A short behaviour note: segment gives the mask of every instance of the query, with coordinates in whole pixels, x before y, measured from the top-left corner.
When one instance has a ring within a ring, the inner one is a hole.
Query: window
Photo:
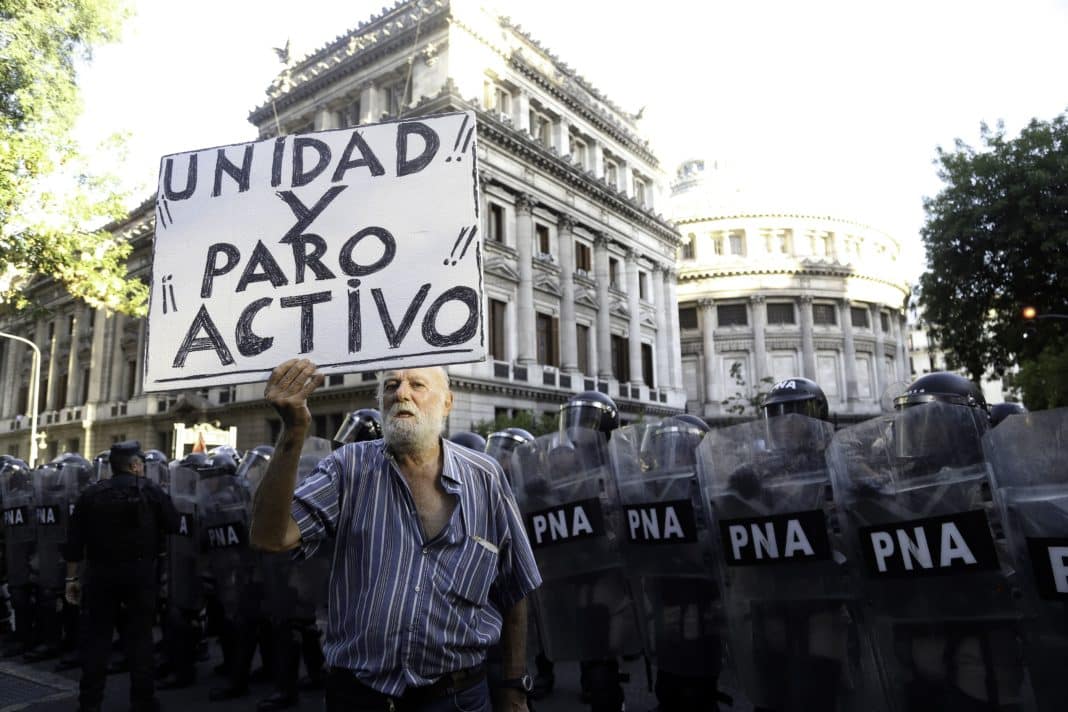
[[[635,175],[634,182],[634,201],[640,206],[647,207],[648,188],[644,179],[639,178]]]
[[[748,323],[748,316],[747,309],[745,304],[729,304],[717,306],[717,316],[719,327],[736,326],[746,326]]]
[[[530,132],[534,139],[547,148],[552,146],[552,120],[549,116],[531,108],[529,115]]]
[[[80,383],[81,388],[79,404],[83,405],[89,402],[90,370],[91,369],[87,367],[82,370],[82,379]]]
[[[543,255],[547,255],[551,254],[550,245],[550,238],[548,226],[536,222],[535,227],[535,236],[538,248],[539,254]]]
[[[579,370],[584,374],[590,374],[589,351],[589,335],[590,331],[588,326],[584,324],[576,324],[577,358],[577,365]]]
[[[571,135],[570,140],[570,151],[573,163],[583,168],[587,168],[588,151],[586,143],[575,135]]]
[[[697,308],[692,306],[688,306],[686,307],[679,307],[678,311],[679,319],[680,329],[698,329],[698,323]]]
[[[743,233],[736,231],[732,231],[729,236],[730,254],[736,256],[745,256],[745,245]]]
[[[771,229],[763,231],[765,240],[766,250],[769,254],[789,254],[791,250],[792,230],[788,229]]]
[[[613,188],[618,188],[618,180],[619,170],[617,164],[613,161],[606,159],[604,163],[605,169],[605,182]]]
[[[884,312],[880,312],[880,325],[882,333],[887,334],[890,330],[890,322],[889,315]]]
[[[489,357],[496,360],[506,360],[505,353],[505,319],[506,303],[501,301],[490,298],[488,302],[488,312],[487,316]]]
[[[813,321],[815,325],[826,326],[832,326],[837,324],[837,310],[835,306],[831,304],[813,304]]]
[[[67,404],[66,400],[68,380],[68,373],[63,373],[59,376],[55,402],[55,407],[57,410],[65,408]]]
[[[489,240],[493,242],[504,243],[504,236],[505,214],[503,206],[491,202],[489,206],[488,225]]]
[[[342,111],[342,120],[345,125],[352,126],[358,125],[360,121],[360,102],[358,97],[349,103]]]
[[[487,108],[508,115],[511,111],[511,94],[506,88],[492,83],[487,83]]]
[[[127,362],[126,377],[126,384],[125,399],[129,399],[133,397],[136,391],[136,367],[137,363],[134,359]]]
[[[629,348],[628,340],[624,337],[616,335],[611,335],[611,353],[613,372],[617,380],[621,382],[625,382],[630,380]]]
[[[710,236],[714,254],[721,257],[724,253],[724,233],[720,231],[712,232]]]
[[[853,327],[868,328],[870,327],[869,318],[869,312],[867,308],[863,307],[851,307],[850,311],[851,317],[851,323]]]
[[[696,237],[694,233],[689,233],[684,239],[681,248],[681,259],[695,259],[695,245]]]
[[[651,344],[642,343],[641,348],[643,382],[650,388],[655,388],[653,362],[653,352]]]
[[[609,257],[609,278],[610,286],[617,288],[620,288],[619,277],[619,259]]]
[[[589,245],[577,240],[575,242],[575,268],[586,273],[592,272],[592,251]]]
[[[558,349],[557,345],[558,339],[558,320],[546,314],[536,313],[536,333],[537,355],[538,362],[544,365],[559,366]]]
[[[780,325],[787,325],[795,323],[795,312],[793,303],[769,303],[767,306],[767,318],[769,324]]]
[[[647,273],[639,271],[638,277],[639,289],[639,298],[643,300],[649,300],[648,287],[648,277]]]

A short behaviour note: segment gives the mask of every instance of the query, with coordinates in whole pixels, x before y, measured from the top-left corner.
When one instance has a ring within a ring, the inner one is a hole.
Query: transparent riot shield
[[[29,585],[31,579],[30,568],[30,561],[35,552],[36,544],[36,527],[35,494],[31,470],[19,463],[7,462],[0,469],[0,502],[3,508],[2,520],[4,531],[5,559],[8,584],[14,588]]]
[[[980,439],[987,426],[985,411],[936,401],[914,406],[837,432],[827,453],[839,521],[847,540],[849,557],[861,578],[864,618],[870,625],[883,674],[885,695],[893,709],[984,709],[1013,710],[1030,705],[1031,696],[1022,661],[1019,609],[1012,593],[1013,575],[1005,542],[994,509]]]
[[[66,565],[61,549],[66,541],[70,508],[76,497],[75,490],[69,490],[63,471],[64,466],[55,462],[37,468],[34,472],[36,530],[37,534],[38,584],[42,589],[53,591],[63,588]]]
[[[845,564],[845,546],[835,522],[834,502],[824,455],[833,433],[831,424],[796,413],[741,424],[710,432],[699,449],[702,490],[708,503],[727,619],[729,644],[741,685],[754,705],[777,710],[825,710],[878,709],[879,688],[877,669],[869,640],[857,623],[858,589]]]
[[[179,526],[177,532],[168,536],[168,604],[175,609],[198,612],[203,606],[203,592],[201,582],[201,552],[200,531],[197,508],[197,493],[198,473],[191,468],[183,466],[174,460],[169,467],[169,493],[173,504],[179,516]]]
[[[682,425],[669,420],[664,423],[640,424],[614,431],[609,446],[623,512],[622,558],[639,604],[639,613],[647,652],[655,658],[657,669],[688,677],[717,678],[723,666],[722,632],[725,625],[713,558],[712,535],[701,499],[696,474],[696,446],[700,436],[686,443],[674,437]]]
[[[1064,662],[1068,658],[1068,501],[1068,410],[1064,408],[1011,416],[983,437],[983,446],[995,485],[995,498],[999,505],[1023,597],[1025,642],[1024,649],[1038,709],[1044,712],[1068,709],[1068,687],[1064,680]]]
[[[219,474],[212,476],[202,476],[196,483],[199,534],[207,569],[214,581],[217,595],[224,612],[230,616],[236,616],[241,608],[243,592],[247,589],[255,574],[257,560],[249,546],[249,529],[251,506],[251,496],[247,481],[234,475]]]
[[[568,439],[558,434],[545,435],[532,444],[522,446],[513,454],[513,487],[544,584],[536,591],[545,653],[553,661],[605,659],[641,651],[642,641],[637,622],[637,611],[618,545],[624,532],[622,514],[609,464],[605,437],[595,430],[575,430]]]

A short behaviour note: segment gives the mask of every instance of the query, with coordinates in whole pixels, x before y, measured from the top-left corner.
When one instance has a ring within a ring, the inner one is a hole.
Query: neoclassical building
[[[416,0],[398,3],[283,70],[249,118],[261,138],[458,110],[477,111],[487,301],[485,311],[490,360],[450,367],[456,398],[448,429],[464,430],[481,421],[522,410],[553,412],[574,393],[595,388],[618,400],[624,420],[679,412],[687,404],[679,342],[676,254],[682,237],[666,218],[665,177],[636,120],[512,22],[462,0]],[[75,304],[58,286],[45,280],[34,287],[38,313],[0,324],[0,329],[31,338],[44,352],[40,427],[46,432],[45,456],[68,450],[95,452],[122,438],[139,438],[146,446],[169,450],[175,422],[216,421],[223,427],[237,426],[240,448],[272,441],[279,425],[262,401],[262,383],[175,393],[144,393],[141,387],[145,322]],[[26,455],[28,442],[29,348],[0,339],[0,372],[5,386],[0,405],[0,451]],[[377,380],[373,372],[332,376],[311,401],[317,435],[330,436],[347,410],[371,404]],[[155,218],[150,199],[113,230],[135,244],[129,272],[148,281]]]
[[[680,167],[672,187],[673,216],[684,240],[679,252],[678,305],[686,409],[714,421],[727,419],[731,405],[743,404],[775,382],[790,376],[803,376],[819,382],[840,422],[863,418],[878,412],[883,391],[892,383],[910,380],[906,314],[909,287],[899,263],[900,245],[893,237],[869,226],[841,218],[781,210],[764,199],[736,191],[712,166],[706,171],[704,161],[689,161]]]

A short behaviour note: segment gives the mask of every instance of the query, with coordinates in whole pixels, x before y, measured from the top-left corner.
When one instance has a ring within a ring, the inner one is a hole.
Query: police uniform
[[[109,480],[92,485],[78,499],[72,516],[65,553],[67,562],[86,562],[82,606],[84,614],[83,667],[79,701],[81,710],[99,710],[102,701],[107,665],[117,611],[121,605],[125,610],[127,654],[131,679],[132,710],[156,710],[153,676],[152,631],[158,582],[159,556],[165,545],[165,536],[177,530],[178,516],[169,498],[157,485],[133,472],[136,461],[128,458],[144,458],[138,441],[125,441],[113,445],[110,452],[113,474]]]

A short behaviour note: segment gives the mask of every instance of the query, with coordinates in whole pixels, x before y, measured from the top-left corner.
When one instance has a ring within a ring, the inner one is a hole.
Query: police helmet
[[[680,414],[665,419],[653,428],[643,459],[649,468],[661,471],[668,471],[694,467],[696,463],[696,451],[705,435],[710,429],[706,422],[694,415]]]
[[[499,462],[507,472],[512,453],[521,445],[535,442],[535,437],[527,430],[516,427],[511,427],[491,433],[487,440],[485,451]]]
[[[812,380],[801,377],[793,377],[778,381],[760,404],[766,418],[793,413],[823,420],[829,419],[829,410],[827,398],[821,388]]]
[[[242,458],[240,451],[233,447],[228,445],[221,445],[214,448],[208,452],[209,459],[221,455],[225,455],[232,459],[235,465],[239,465]]]
[[[94,457],[92,462],[96,475],[97,480],[105,480],[111,478],[110,459],[110,450],[106,450],[99,453]]]
[[[567,434],[579,429],[596,430],[608,437],[612,431],[619,427],[619,411],[615,402],[607,395],[598,391],[585,391],[570,398],[567,403],[561,406],[559,414],[561,434]]]
[[[238,468],[238,464],[232,454],[225,451],[221,451],[207,457],[203,463],[195,468],[201,477],[232,476],[236,474]]]
[[[144,458],[146,463],[159,462],[166,464],[168,460],[165,454],[161,451],[157,449],[151,449],[144,452],[145,456]]]
[[[482,452],[486,451],[486,439],[477,433],[468,431],[462,431],[450,436],[449,440],[454,443],[470,449]]]
[[[198,470],[205,466],[209,459],[208,453],[200,452],[192,452],[180,459],[179,463],[180,465],[191,469]]]
[[[349,443],[368,441],[382,438],[382,420],[381,413],[375,408],[362,408],[348,413],[332,440],[335,449]]]
[[[991,427],[995,427],[1011,415],[1024,414],[1029,411],[1021,403],[1011,402],[1003,402],[991,406],[990,411],[990,423]]]
[[[960,375],[949,372],[933,372],[924,375],[914,381],[903,394],[894,400],[895,409],[899,410],[935,401],[987,410],[987,404],[981,390],[975,383]]]
[[[248,480],[254,492],[258,486],[274,453],[274,447],[267,445],[260,445],[248,451],[237,469],[236,476]]]

